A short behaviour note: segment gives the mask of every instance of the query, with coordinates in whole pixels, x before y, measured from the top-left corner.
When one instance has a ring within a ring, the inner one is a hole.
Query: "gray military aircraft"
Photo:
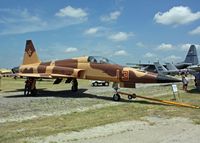
[[[184,61],[182,62],[181,62],[174,64],[175,68],[169,70],[175,70],[176,67],[176,70],[181,69],[185,69],[189,66],[194,65],[198,65],[199,62],[198,59],[197,51],[195,45],[191,45],[186,56]],[[141,63],[137,64],[131,63],[127,63],[127,65],[131,65],[131,67],[139,66],[141,70],[144,70],[145,71],[157,73],[158,71],[155,66],[155,63]],[[163,65],[165,69],[167,65],[164,64],[165,65]],[[164,68],[163,70],[165,70]]]
[[[194,65],[198,65],[199,64],[197,52],[195,45],[191,45],[184,61],[179,63],[176,63],[175,66],[179,69],[183,69],[188,67],[189,66]]]
[[[189,66],[188,68],[194,70],[198,72],[200,72],[200,64],[198,65]]]
[[[196,73],[194,70],[186,68],[187,69],[177,69],[175,65],[171,63],[166,63],[166,66],[164,66],[160,64],[157,62],[154,63],[158,74],[169,75],[176,76],[174,75],[179,75],[183,73],[186,74],[190,74],[195,75]]]

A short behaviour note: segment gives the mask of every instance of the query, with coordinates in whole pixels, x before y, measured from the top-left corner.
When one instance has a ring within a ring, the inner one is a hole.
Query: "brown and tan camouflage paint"
[[[40,63],[41,62],[38,57],[36,53],[35,49],[31,40],[27,40],[26,43],[25,51],[24,56],[23,65],[25,65],[35,63]]]
[[[54,61],[44,62],[40,62],[37,55],[34,47],[31,41],[32,40],[27,40],[23,63],[20,67],[19,71],[19,75],[22,74],[20,75],[31,77],[47,77],[51,78],[66,77],[71,77],[92,80],[102,80],[114,82],[118,82],[123,87],[135,87],[135,83],[156,83],[157,81],[157,75],[155,74],[145,73],[137,70],[133,68],[125,67],[116,64],[98,63],[92,63],[88,62],[88,57],[82,57],[71,59],[67,59]],[[162,81],[163,83],[163,78]]]

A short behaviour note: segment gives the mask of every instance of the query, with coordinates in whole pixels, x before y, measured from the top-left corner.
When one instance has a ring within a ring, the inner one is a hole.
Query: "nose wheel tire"
[[[120,95],[116,93],[116,94],[113,95],[113,100],[115,101],[119,101],[121,97],[120,96]]]

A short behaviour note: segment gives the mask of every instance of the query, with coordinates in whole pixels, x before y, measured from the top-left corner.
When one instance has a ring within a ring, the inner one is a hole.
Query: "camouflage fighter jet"
[[[58,84],[64,79],[66,79],[65,83],[72,83],[72,91],[78,91],[78,84],[77,79],[96,80],[103,80],[113,82],[114,88],[116,92],[113,96],[113,100],[117,101],[121,98],[117,91],[118,90],[118,86],[126,88],[135,88],[135,83],[162,83],[175,82],[179,82],[180,80],[171,77],[165,76],[161,76],[156,74],[150,73],[145,73],[133,68],[120,66],[121,65],[114,64],[107,59],[102,57],[88,56],[70,59],[59,60],[46,62],[41,62],[38,57],[35,49],[33,44],[31,40],[27,40],[26,43],[24,56],[22,65],[20,65],[19,70],[19,76],[27,77],[24,92],[25,96],[31,94],[33,95],[37,93],[36,86],[36,78],[51,78],[55,79],[54,84]],[[133,98],[134,96],[129,97],[129,99]]]

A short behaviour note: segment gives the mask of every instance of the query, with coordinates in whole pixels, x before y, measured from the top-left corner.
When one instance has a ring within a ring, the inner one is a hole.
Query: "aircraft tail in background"
[[[197,51],[195,45],[191,45],[188,52],[184,61],[184,63],[192,63],[192,65],[196,65],[199,64],[198,59]]]
[[[174,64],[170,63],[166,63],[166,68],[170,71],[178,71],[178,70]]]
[[[154,62],[155,67],[158,74],[164,74],[164,75],[168,73],[168,70],[162,65],[158,62]]]
[[[198,63],[198,58],[197,51],[195,45],[191,45],[186,56],[185,60],[183,62],[177,63],[174,65],[179,69],[183,69],[188,67],[189,66],[194,65],[198,65],[199,61]]]

